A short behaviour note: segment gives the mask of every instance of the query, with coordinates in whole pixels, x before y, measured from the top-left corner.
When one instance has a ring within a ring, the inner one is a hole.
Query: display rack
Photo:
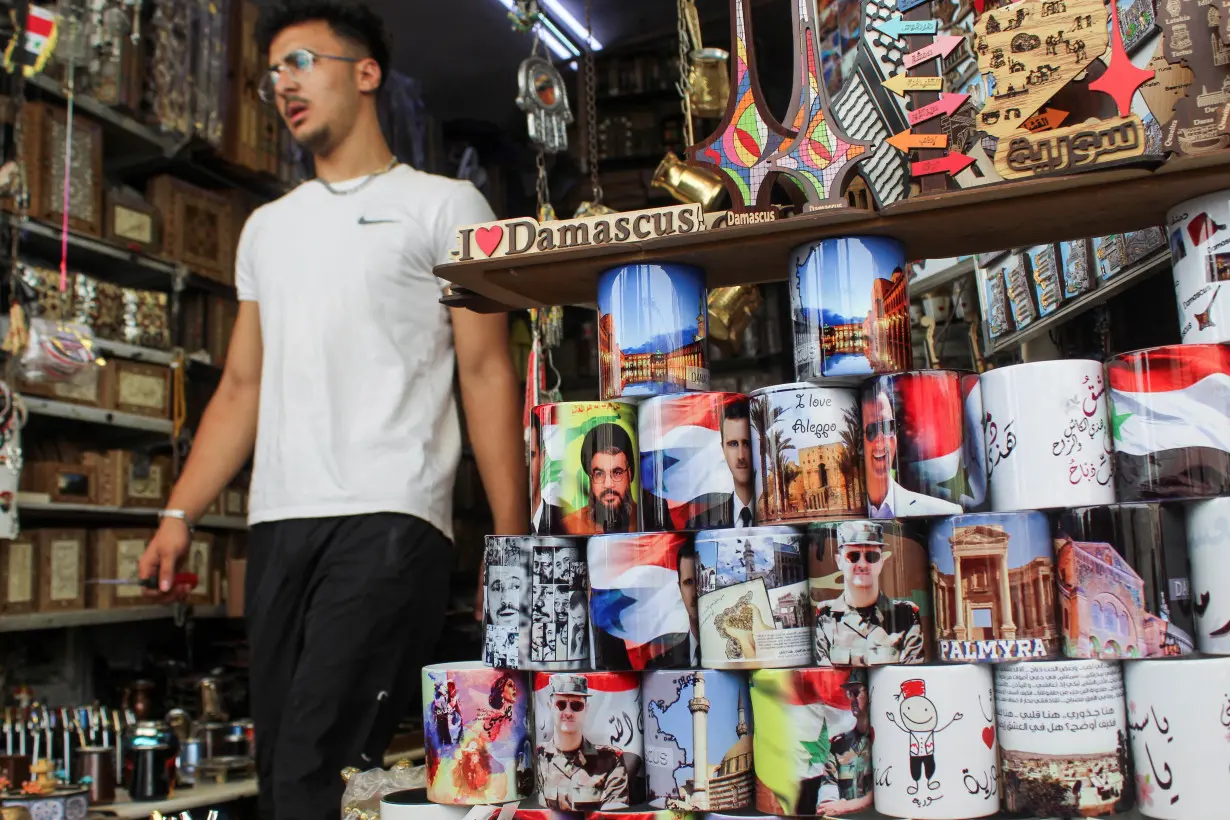
[[[82,421],[94,424],[160,433],[171,435],[175,427],[170,419],[153,418],[129,413],[73,404],[47,399],[24,396],[23,400],[30,414]]]
[[[158,510],[153,508],[119,507],[114,506],[34,501],[26,501],[18,499],[19,514],[41,518],[54,517],[65,519],[112,518],[124,518],[143,519],[146,523],[156,518]],[[205,515],[194,525],[199,528],[238,531],[246,531],[248,527],[245,517],[239,516]]]
[[[124,818],[134,820],[150,817],[152,812],[157,811],[167,815],[209,806],[216,806],[238,800],[257,797],[259,787],[258,782],[255,778],[220,784],[200,784],[190,788],[178,789],[174,796],[164,800],[119,803],[92,807],[92,811],[102,817]]]
[[[90,609],[72,611],[23,614],[6,614],[0,621],[0,633],[30,632],[38,630],[137,622],[165,619],[175,617],[175,606],[147,606],[104,610]],[[226,605],[189,607],[187,611],[195,618],[228,618]]]
[[[847,208],[812,213],[757,225],[723,228],[635,243],[585,247],[439,265],[433,272],[461,289],[442,301],[454,307],[471,307],[482,312],[592,302],[599,272],[610,267],[644,261],[688,263],[704,268],[711,288],[785,280],[789,252],[800,244],[831,236],[871,235],[890,236],[903,242],[909,259],[945,258],[1146,228],[1164,223],[1167,209],[1180,202],[1230,186],[1230,152],[1174,159],[1156,170],[1122,169],[985,186],[905,200],[875,212]]]

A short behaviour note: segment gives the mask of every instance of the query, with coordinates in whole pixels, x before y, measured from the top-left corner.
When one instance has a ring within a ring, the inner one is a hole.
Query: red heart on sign
[[[476,230],[475,235],[476,242],[485,255],[489,257],[497,250],[503,238],[504,232],[502,226],[497,225],[489,228],[480,228]]]
[[[982,730],[982,738],[988,749],[994,748],[995,736],[994,727],[987,726]]]

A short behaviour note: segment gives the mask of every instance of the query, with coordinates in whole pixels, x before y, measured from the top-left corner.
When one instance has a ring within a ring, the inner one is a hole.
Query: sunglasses
[[[356,64],[360,60],[355,58],[317,53],[301,47],[287,54],[281,63],[270,66],[261,78],[258,90],[259,97],[264,102],[271,105],[276,99],[277,85],[283,74],[296,81],[303,77],[311,74],[319,60],[331,60]]]
[[[844,554],[848,562],[852,564],[859,562],[860,558],[864,558],[867,564],[879,563],[881,556],[881,550],[868,549],[870,550],[847,550]]]
[[[881,434],[887,436],[895,435],[896,430],[895,420],[891,419],[872,422],[866,425],[865,430],[865,437],[868,442],[875,441]]]
[[[584,711],[587,705],[583,702],[573,700],[575,701],[555,701],[554,705],[557,710],[561,712],[568,710],[577,713]]]

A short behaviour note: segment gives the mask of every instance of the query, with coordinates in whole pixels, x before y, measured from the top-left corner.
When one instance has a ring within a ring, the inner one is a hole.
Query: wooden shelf
[[[30,414],[82,421],[99,425],[163,433],[169,436],[173,433],[174,426],[171,420],[152,418],[135,414],[114,411],[23,395],[22,398]]]
[[[158,509],[152,508],[128,507],[23,500],[19,495],[17,502],[18,516],[45,520],[51,518],[62,520],[67,518],[86,519],[107,519],[111,518],[144,519],[143,523],[156,521]],[[246,517],[240,516],[206,515],[196,524],[197,528],[243,531],[248,529]]]
[[[103,610],[82,610],[63,612],[0,615],[0,633],[34,631],[38,630],[126,623],[166,619],[174,616],[174,606],[148,606]],[[189,607],[194,618],[228,618],[225,605]]]
[[[181,270],[175,263],[141,253],[122,246],[70,231],[68,235],[68,262],[70,271],[79,272],[126,287],[167,292],[175,290],[176,278]],[[3,219],[5,226],[20,232],[19,258],[28,261],[39,261],[58,268],[61,251],[61,231],[59,227],[5,213]]]
[[[945,258],[1141,229],[1163,224],[1168,209],[1184,200],[1230,187],[1230,149],[1202,156],[1175,159],[1154,170],[1129,168],[992,185],[901,201],[878,213],[846,208],[807,214],[780,221],[668,237],[639,243],[580,248],[436,266],[435,274],[463,289],[444,300],[447,304],[487,312],[594,301],[598,274],[611,266],[646,261],[670,261],[694,264],[706,269],[710,288],[785,280],[790,250],[801,244],[825,237],[863,234],[895,237],[903,242],[909,259]]]
[[[220,784],[207,783],[188,788],[177,788],[173,796],[164,800],[120,803],[91,806],[91,817],[95,813],[104,817],[127,818],[133,820],[143,820],[150,817],[152,812],[157,811],[166,816],[172,816],[180,812],[207,807],[218,807],[238,800],[257,797],[258,791],[258,781],[254,778]]]

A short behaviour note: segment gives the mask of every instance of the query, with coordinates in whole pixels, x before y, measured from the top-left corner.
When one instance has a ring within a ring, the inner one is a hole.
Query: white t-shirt
[[[319,182],[308,182],[254,212],[243,229],[238,250],[236,281],[239,300],[258,302],[264,350],[258,426],[248,522],[394,512],[418,516],[451,538],[454,477],[460,454],[460,435],[453,385],[455,357],[448,309],[439,303],[443,285],[432,273],[433,266],[449,260],[458,227],[495,219],[487,202],[471,183],[423,173],[402,165],[349,195],[334,195]],[[355,188],[363,179],[334,184],[335,189]]]

